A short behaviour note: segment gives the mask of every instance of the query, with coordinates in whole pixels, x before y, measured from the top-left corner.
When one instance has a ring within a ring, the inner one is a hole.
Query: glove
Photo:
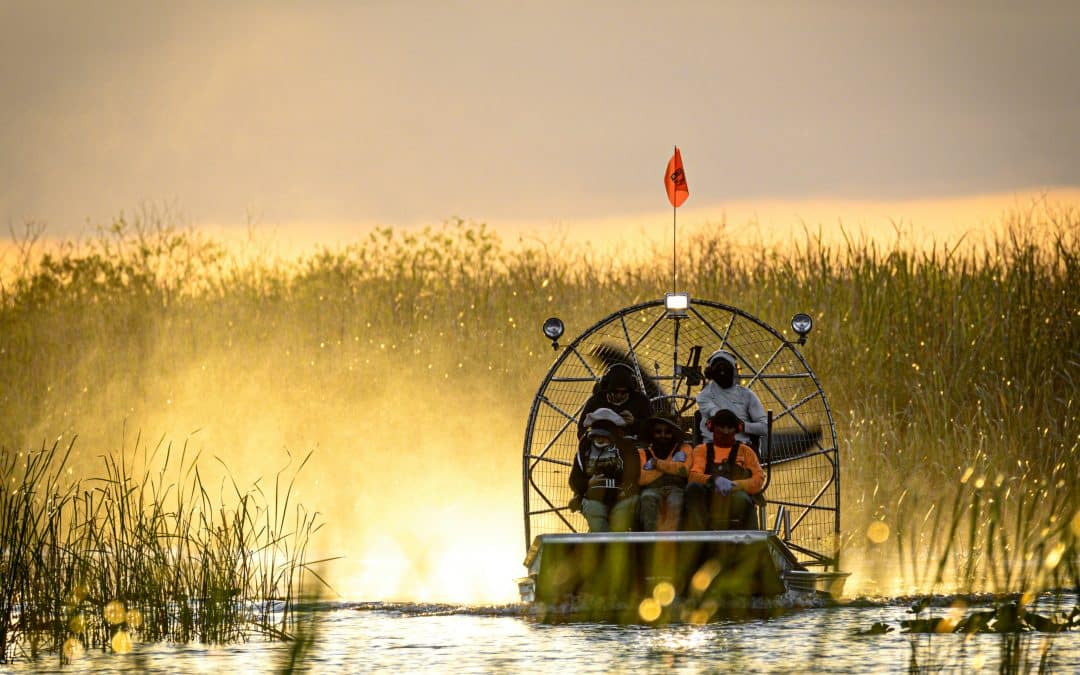
[[[717,476],[714,480],[715,489],[721,496],[729,496],[733,491],[735,486],[734,482],[722,476]]]
[[[650,471],[654,469],[655,465],[654,458],[649,458],[643,466],[643,470]]]
[[[675,462],[684,462],[686,459],[686,455],[684,451],[680,450],[671,455],[671,460]]]
[[[574,495],[570,500],[568,505],[569,510],[573,512],[581,512],[582,504],[582,497],[579,495]]]

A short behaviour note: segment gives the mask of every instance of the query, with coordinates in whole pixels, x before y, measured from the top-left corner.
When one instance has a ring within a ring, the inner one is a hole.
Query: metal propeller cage
[[[672,315],[659,300],[624,308],[599,321],[562,349],[540,386],[531,409],[524,442],[523,482],[526,549],[536,535],[587,531],[584,517],[566,508],[571,495],[568,478],[578,445],[576,420],[599,379],[614,360],[630,364],[636,372],[639,384],[653,402],[654,411],[678,415],[685,430],[691,432],[700,384],[692,385],[694,370],[686,367],[695,346],[702,359],[721,346],[737,356],[740,383],[754,391],[773,416],[771,447],[760,448],[761,462],[770,479],[766,493],[766,522],[783,521],[781,536],[804,564],[835,568],[839,527],[839,467],[835,428],[828,402],[817,378],[793,342],[760,320],[736,308],[711,301],[692,299],[684,315]]]

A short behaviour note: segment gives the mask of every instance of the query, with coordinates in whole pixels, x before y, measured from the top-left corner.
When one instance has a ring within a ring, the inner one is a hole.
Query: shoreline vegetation
[[[567,253],[552,243],[508,249],[485,225],[456,220],[415,233],[382,228],[356,243],[285,260],[256,252],[235,255],[213,239],[149,218],[119,219],[88,240],[40,251],[31,227],[0,262],[0,444],[3,450],[4,580],[13,579],[15,555],[24,555],[20,590],[0,593],[9,657],[13,629],[27,630],[29,597],[51,605],[34,623],[58,650],[71,632],[71,607],[81,607],[94,645],[117,633],[107,614],[110,602],[129,603],[162,639],[230,639],[239,624],[226,622],[201,632],[178,617],[183,600],[234,592],[263,609],[239,623],[285,633],[259,601],[295,597],[307,539],[318,528],[315,516],[293,503],[288,514],[263,485],[242,489],[232,480],[225,505],[210,499],[188,450],[143,442],[92,461],[102,450],[96,441],[79,455],[79,441],[45,442],[82,433],[80,425],[127,419],[162,381],[179,379],[198,367],[206,372],[206,395],[212,402],[229,398],[229,373],[243,373],[247,385],[295,401],[332,400],[373,407],[392,381],[501,388],[513,409],[525,410],[552,353],[537,330],[547,316],[559,315],[573,333],[616,308],[658,297],[672,284],[670,248],[630,265],[583,249]],[[696,296],[735,305],[778,327],[797,311],[810,311],[816,325],[803,352],[824,384],[840,439],[844,563],[855,562],[879,594],[1001,593],[1029,599],[1046,590],[1080,587],[1080,247],[1080,211],[1043,206],[1004,217],[999,232],[980,246],[942,245],[917,251],[852,240],[836,246],[810,233],[785,251],[728,246],[722,229],[699,232],[679,242],[679,286]],[[289,532],[288,555],[211,581],[213,552],[274,551]],[[177,559],[169,546],[142,548],[161,535],[188,546],[190,558]],[[193,506],[203,520],[182,520],[182,510]],[[163,484],[163,463],[181,475]],[[165,508],[164,493],[185,503]],[[124,457],[142,457],[137,470]]]
[[[99,477],[73,479],[68,462],[77,439],[32,451],[3,453],[0,467],[0,663],[55,653],[63,664],[94,648],[127,654],[135,640],[221,644],[258,637],[291,640],[297,629],[297,604],[303,602],[301,590],[322,579],[314,568],[325,561],[308,560],[308,544],[321,525],[318,515],[289,502],[294,479],[311,454],[292,470],[282,469],[266,489],[257,483],[244,490],[231,479],[217,489],[203,482],[197,453],[160,442],[152,447],[136,437],[133,450],[103,456]]]

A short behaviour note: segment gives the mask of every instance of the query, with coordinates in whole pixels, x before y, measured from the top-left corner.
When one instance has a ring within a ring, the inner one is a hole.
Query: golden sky
[[[796,2],[411,2],[183,2],[0,2],[0,217],[6,226],[41,221],[53,235],[81,232],[146,203],[172,205],[189,225],[254,223],[259,228],[361,228],[376,224],[411,226],[461,216],[513,233],[521,229],[587,231],[602,222],[666,222],[661,175],[675,143],[682,149],[691,195],[679,214],[688,226],[726,216],[732,226],[745,219],[857,220],[887,208],[889,219],[913,218],[926,204],[1022,196],[1080,186],[1080,45],[1073,34],[1080,23],[1080,4],[1072,2],[828,3]]]

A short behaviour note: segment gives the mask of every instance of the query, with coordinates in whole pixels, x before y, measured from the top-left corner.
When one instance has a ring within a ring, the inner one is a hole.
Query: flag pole
[[[676,227],[677,207],[673,204],[673,261],[672,265],[673,269],[672,276],[672,293],[677,292],[677,280],[676,267],[677,263],[676,246]],[[677,151],[677,146],[674,146],[675,151]]]

